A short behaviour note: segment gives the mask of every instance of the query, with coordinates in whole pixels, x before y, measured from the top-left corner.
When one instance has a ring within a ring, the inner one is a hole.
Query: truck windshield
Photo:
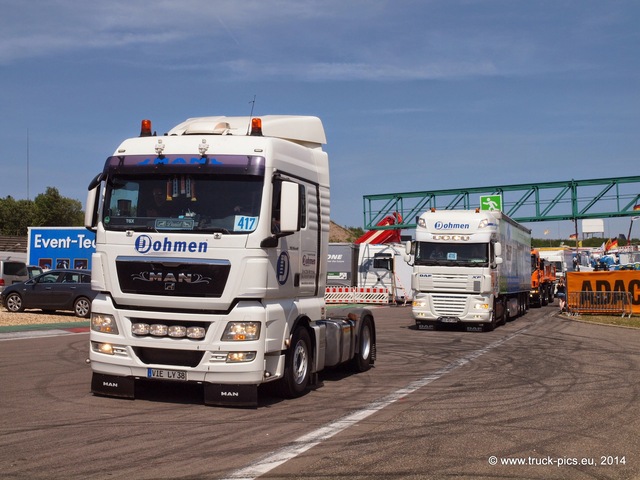
[[[440,242],[436,243],[430,242],[416,242],[415,261],[415,265],[441,265],[458,266],[487,267],[489,263],[488,260],[488,244],[446,243]]]
[[[159,231],[205,231],[229,234],[246,234],[256,229],[259,219],[263,185],[263,175],[230,174],[197,174],[161,172],[152,174],[128,173],[124,171],[120,173],[111,173],[108,178],[103,212],[103,222],[106,230]]]

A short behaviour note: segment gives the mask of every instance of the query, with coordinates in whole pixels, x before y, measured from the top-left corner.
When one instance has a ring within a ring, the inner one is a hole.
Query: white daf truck
[[[93,373],[91,389],[97,395],[134,398],[137,382],[202,383],[206,405],[257,406],[259,385],[275,381],[283,397],[297,397],[305,392],[323,368],[345,364],[357,371],[367,371],[376,359],[374,317],[368,309],[353,309],[340,318],[327,318],[324,300],[329,226],[329,163],[321,144],[326,143],[322,122],[314,116],[264,116],[259,118],[241,117],[208,117],[188,119],[159,137],[152,133],[150,121],[143,121],[140,137],[126,139],[106,161],[103,171],[89,185],[84,226],[96,232],[96,251],[92,258],[92,289],[100,291],[92,305],[89,359]]]
[[[531,232],[499,211],[461,210],[437,210],[433,209],[422,214],[418,219],[414,242],[408,242],[406,246],[407,260],[413,264],[412,284],[413,294],[412,313],[418,329],[431,329],[440,324],[465,324],[469,330],[490,330],[512,318],[524,314],[528,309],[528,298],[530,287],[530,256]]]

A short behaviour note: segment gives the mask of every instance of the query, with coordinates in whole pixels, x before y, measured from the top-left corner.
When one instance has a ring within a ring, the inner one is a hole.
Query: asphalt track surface
[[[640,330],[594,325],[555,316],[557,308],[532,309],[528,314],[492,332],[480,333],[457,330],[415,331],[408,307],[374,308],[378,334],[378,361],[371,371],[355,375],[338,370],[323,373],[323,386],[298,399],[284,401],[262,390],[258,409],[204,407],[201,387],[154,383],[142,386],[135,401],[93,396],[89,391],[91,372],[85,361],[88,356],[88,333],[63,330],[0,334],[0,479],[222,479],[226,478],[313,479],[640,479]]]

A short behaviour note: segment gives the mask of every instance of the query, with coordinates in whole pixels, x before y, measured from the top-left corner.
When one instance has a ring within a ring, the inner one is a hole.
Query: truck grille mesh
[[[450,316],[459,317],[464,314],[466,305],[466,298],[457,296],[445,295],[432,295],[433,308],[437,316]]]
[[[136,355],[143,363],[148,365],[153,364],[171,366],[196,367],[202,359],[205,351],[164,349],[141,347],[132,347]]]

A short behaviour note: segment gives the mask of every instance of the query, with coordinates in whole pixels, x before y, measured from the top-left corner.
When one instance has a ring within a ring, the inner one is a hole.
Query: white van
[[[26,263],[22,261],[9,259],[0,259],[0,292],[2,292],[6,286],[25,281],[30,278]]]

